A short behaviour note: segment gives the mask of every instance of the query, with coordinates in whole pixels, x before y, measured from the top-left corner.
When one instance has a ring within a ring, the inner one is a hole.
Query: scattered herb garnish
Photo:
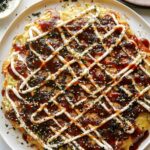
[[[41,14],[41,12],[35,12],[37,13],[32,13],[32,16],[37,17],[39,17]]]

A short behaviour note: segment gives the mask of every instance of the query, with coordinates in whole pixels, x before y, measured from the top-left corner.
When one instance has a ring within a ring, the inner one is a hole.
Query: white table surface
[[[20,5],[15,12],[12,13],[11,16],[10,16],[7,18],[3,20],[0,20],[0,40],[1,40],[8,26],[11,22],[16,16],[18,14],[28,7],[36,2],[40,1],[38,0],[22,0],[21,4]],[[130,7],[140,14],[143,17],[150,23],[150,8],[145,9],[143,8],[136,7],[132,5],[129,5],[129,7]],[[11,150],[5,143],[1,137],[0,138],[0,150]],[[150,148],[146,149],[149,150],[150,150]]]

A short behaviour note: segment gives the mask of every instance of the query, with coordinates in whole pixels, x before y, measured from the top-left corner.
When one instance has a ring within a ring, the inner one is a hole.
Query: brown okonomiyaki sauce
[[[88,74],[77,81],[71,86],[67,86],[68,82],[74,79],[71,75],[67,67],[60,75],[56,77],[55,81],[51,80],[45,82],[48,73],[53,74],[57,73],[64,65],[57,57],[46,62],[42,62],[41,60],[46,60],[50,55],[54,55],[58,56],[60,54],[66,61],[71,61],[75,58],[69,51],[68,53],[66,46],[59,52],[55,53],[47,44],[48,43],[56,49],[63,45],[63,41],[59,32],[55,27],[60,18],[58,15],[54,15],[50,21],[43,21],[39,22],[40,27],[43,32],[50,31],[45,37],[40,38],[35,41],[28,42],[24,47],[16,44],[12,45],[14,50],[26,58],[27,67],[21,63],[17,61],[15,68],[17,72],[25,78],[28,78],[28,69],[33,71],[41,67],[41,71],[37,73],[27,82],[30,87],[41,86],[33,91],[26,93],[19,93],[25,101],[18,98],[13,91],[9,91],[8,93],[13,102],[17,104],[20,110],[20,115],[28,128],[35,133],[45,142],[54,135],[54,131],[52,129],[58,130],[67,125],[68,127],[64,132],[65,136],[70,135],[72,138],[83,134],[84,130],[99,126],[103,120],[117,111],[110,105],[116,105],[120,108],[127,106],[131,100],[131,98],[138,97],[142,98],[132,84],[132,80],[125,77],[120,81],[116,87],[107,93],[105,90],[113,83],[117,83],[117,79],[113,80],[111,76],[104,71],[114,69],[118,72],[129,66],[129,69],[132,69],[134,74],[135,74],[134,79],[137,84],[146,86],[150,81],[149,77],[140,74],[138,71],[138,65],[130,62],[132,61],[127,54],[122,51],[122,46],[133,56],[137,54],[134,44],[127,41],[120,41],[120,45],[115,46],[112,53],[107,57],[109,58],[101,61],[102,68],[96,65],[90,69]],[[133,143],[129,149],[132,150],[136,150],[143,141],[145,140],[149,133],[138,128],[135,121],[141,113],[148,113],[147,110],[140,105],[135,101],[126,111],[121,114],[124,118],[130,121],[135,129],[134,133],[128,134],[114,118],[98,127],[97,132],[91,132],[90,136],[85,135],[76,140],[77,144],[86,150],[104,150],[95,141],[91,141],[91,137],[96,137],[97,141],[101,139],[98,135],[98,133],[111,145],[114,150],[122,150],[122,143],[129,138],[131,138]],[[89,53],[92,56],[84,55],[81,61],[82,65],[77,62],[70,65],[72,70],[75,72],[76,76],[80,76],[83,71],[82,66],[88,67],[93,64],[96,57],[100,57],[106,52],[100,40],[95,34],[92,26],[90,26],[77,36],[77,37],[81,44],[74,40],[70,42],[70,47],[75,49],[76,53],[80,54],[91,45],[95,43],[99,43],[99,45],[94,47]],[[113,29],[116,24],[112,17],[109,14],[98,20],[103,24],[106,28],[96,24],[98,31],[103,35],[107,32]],[[103,43],[109,48],[114,44],[123,30],[120,26],[114,32],[114,33],[107,38],[103,39]],[[135,36],[131,35],[129,38],[134,40],[138,45],[141,50],[148,52],[150,43],[144,39],[139,39]],[[79,30],[85,25],[86,21],[81,19],[80,22],[72,21],[67,24],[69,30],[75,32]],[[102,90],[97,92],[94,96],[80,86],[89,87],[93,94],[95,90],[93,86],[88,80],[89,74],[93,80],[100,87],[105,86]],[[63,113],[55,117],[57,124],[53,119],[37,123],[42,118],[46,118],[49,114],[54,115],[64,109],[69,115]],[[94,99],[99,97],[102,94],[106,94],[110,101],[110,104],[105,96],[101,101],[102,103],[95,104],[90,109],[90,106]],[[19,122],[14,111],[11,111],[6,113],[6,117],[13,122]],[[19,82],[18,85],[20,85],[22,81],[13,71],[10,64],[7,69],[10,75]],[[67,144],[62,145],[62,137],[58,137],[49,144],[60,144],[65,150]],[[46,107],[49,113],[42,109],[30,120],[31,115],[39,109],[39,107],[47,102]],[[123,86],[128,87],[130,91],[133,95],[130,97],[119,87]],[[60,92],[58,91],[65,91],[59,95],[54,104],[50,99],[54,96]],[[77,122],[71,119],[70,116],[75,119],[78,115],[79,114],[85,112],[83,116],[79,118]],[[30,46],[40,55],[42,59],[38,58],[38,56],[30,50]],[[66,38],[70,38],[72,34],[65,31]],[[28,135],[24,133],[23,138],[28,142]],[[67,95],[69,97],[70,101],[65,100]],[[80,103],[83,98],[89,99]],[[5,94],[5,88],[2,92],[3,97]],[[25,90],[29,87],[25,86],[22,90]],[[78,105],[71,106],[72,103]],[[123,123],[124,127],[126,125],[124,121]],[[116,57],[115,60],[112,58]]]
[[[11,111],[5,113],[5,117],[11,121],[11,122],[16,124],[19,125],[21,123],[17,120],[19,119],[17,118],[15,113],[12,109]]]
[[[16,80],[20,80],[19,79],[13,72],[9,64],[8,69],[8,71],[11,76]]]
[[[137,150],[141,143],[148,137],[149,133],[149,132],[148,130],[144,131],[143,131],[138,127],[137,126],[135,120],[141,113],[148,113],[144,108],[140,106],[135,102],[127,111],[123,113],[124,118],[125,117],[132,122],[135,128],[135,129],[134,133],[130,135],[131,139],[132,139],[133,143],[129,148],[131,150]]]
[[[142,38],[143,39],[139,39],[134,35],[130,35],[129,38],[133,39],[137,44],[138,46],[141,51],[145,51],[149,53],[150,53],[150,41],[146,39]]]
[[[60,21],[60,17],[58,13],[54,11],[50,11],[50,12],[52,16],[51,15],[51,20],[49,21],[43,21],[39,22],[39,25],[42,31],[45,32],[51,30],[56,24],[59,19]]]
[[[134,135],[131,137],[135,137],[133,138],[135,139],[133,143],[130,147],[129,150],[137,150],[139,146],[149,135],[149,131],[148,130],[144,132],[143,132],[136,130]]]
[[[4,95],[5,97],[5,89],[2,89],[1,93],[3,97]]]
[[[22,46],[17,44],[13,44],[13,49],[17,52],[19,52],[23,54],[27,52],[27,46]]]

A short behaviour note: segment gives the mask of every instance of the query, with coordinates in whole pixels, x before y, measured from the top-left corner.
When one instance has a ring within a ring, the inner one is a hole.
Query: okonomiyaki
[[[32,23],[27,25],[23,34],[17,35],[14,39],[8,59],[4,62],[3,67],[4,80],[2,93],[3,97],[3,110],[7,119],[9,119],[13,126],[21,131],[25,140],[39,149],[46,149],[51,150],[55,149],[70,150],[136,150],[141,143],[148,137],[150,126],[150,45],[148,40],[139,38],[132,32],[127,22],[116,11],[98,6],[93,4],[93,6],[87,5],[83,6],[65,7],[62,11],[52,10],[47,11]]]

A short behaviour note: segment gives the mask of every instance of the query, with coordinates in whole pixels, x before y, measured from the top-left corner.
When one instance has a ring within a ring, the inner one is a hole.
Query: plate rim
[[[150,4],[148,4],[148,5],[136,2],[133,2],[129,0],[126,0],[124,1],[132,5],[142,7],[149,8],[150,6]]]
[[[28,10],[36,6],[41,5],[45,2],[46,3],[48,2],[57,3],[57,0],[39,0],[39,1],[34,3],[30,6],[22,11],[21,12],[9,25],[5,31],[0,41],[0,47],[1,45],[5,39],[9,34],[9,30],[11,30],[11,27],[15,24],[16,24],[20,17],[24,15]],[[115,0],[102,0],[102,2],[106,2],[110,1],[110,2],[112,1],[118,5],[118,6],[123,7],[131,12],[138,17],[141,21],[145,23],[146,27],[147,25],[150,30],[150,24],[141,16],[135,11],[129,7],[119,1]],[[11,148],[9,149],[16,150],[14,147],[10,147],[13,146],[9,144],[9,142],[6,137],[5,138],[1,132],[0,131],[0,135],[5,143]],[[143,150],[149,146],[150,146],[150,142],[149,142],[142,147],[143,149]],[[80,1],[86,2],[86,0],[82,0]],[[2,102],[1,100],[0,103]],[[81,0],[77,0],[79,1]],[[99,3],[101,3],[100,1]]]

